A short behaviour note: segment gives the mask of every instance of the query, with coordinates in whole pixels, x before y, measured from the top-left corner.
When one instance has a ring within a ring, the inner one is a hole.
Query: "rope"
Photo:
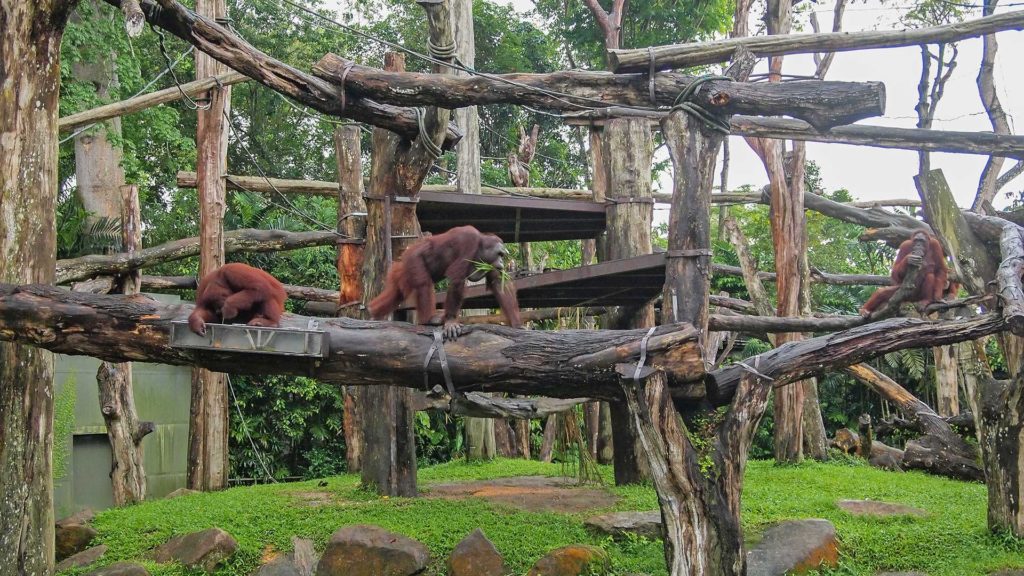
[[[769,381],[773,381],[775,379],[762,373],[758,370],[760,359],[760,354],[754,357],[754,365],[753,367],[749,365],[744,361],[736,363],[740,366],[740,368],[762,379]]]
[[[428,38],[427,40],[428,54],[435,59],[449,59],[455,57],[457,50],[457,43],[453,40],[449,45],[441,46],[435,44]]]
[[[353,67],[355,62],[349,61],[344,67],[341,75],[339,87],[341,92],[341,112],[345,112],[347,101],[346,92],[344,87],[347,76]]]
[[[192,110],[208,110],[212,104],[207,100],[205,105],[200,104],[199,102],[191,98],[184,90],[173,69],[174,65],[171,60],[165,46],[165,36],[162,29],[151,25],[151,28],[158,34],[158,44],[159,50],[165,62],[166,69],[170,74],[175,84],[186,103],[186,107]]]
[[[421,108],[415,108],[416,111],[419,133],[417,138],[422,144],[424,148],[431,157],[432,160],[435,160],[443,154],[443,150],[433,140],[426,129],[425,122],[425,111]]]
[[[704,123],[707,128],[728,135],[730,131],[729,121],[712,113],[698,104],[690,100],[695,94],[698,88],[705,83],[716,80],[733,81],[730,77],[718,75],[707,74],[696,78],[677,96],[671,110],[682,110]]]

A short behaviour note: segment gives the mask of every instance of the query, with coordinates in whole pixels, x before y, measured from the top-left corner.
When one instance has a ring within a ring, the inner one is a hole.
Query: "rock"
[[[99,545],[88,549],[68,557],[56,565],[55,571],[58,572],[72,568],[79,568],[87,566],[101,557],[107,550],[107,545]]]
[[[222,563],[233,555],[238,550],[238,544],[230,534],[219,528],[211,528],[206,530],[180,536],[173,538],[157,548],[152,552],[151,557],[157,562],[162,563],[177,561],[189,568],[212,572]]]
[[[455,548],[449,557],[447,565],[449,576],[503,576],[511,574],[511,570],[506,567],[503,558],[492,543],[478,527],[463,539]]]
[[[84,576],[150,576],[149,572],[142,566],[138,564],[130,562],[118,562],[85,574]]]
[[[180,488],[171,492],[165,496],[165,499],[169,499],[176,498],[181,496],[185,496],[198,493],[199,491],[194,490],[186,488]]]
[[[341,528],[332,535],[317,566],[316,576],[407,576],[418,573],[425,568],[429,559],[429,552],[425,546],[416,541],[401,535],[389,532],[377,526],[365,525],[355,525]]]
[[[67,521],[66,520],[56,524],[55,529],[55,550],[56,560],[59,562],[84,550],[88,547],[89,542],[98,534],[96,530],[90,526],[82,523]]]
[[[765,532],[761,541],[747,553],[747,576],[781,576],[790,572],[801,573],[822,566],[835,567],[838,562],[838,545],[834,526],[826,520],[816,519],[783,522],[770,528]]]
[[[861,500],[840,500],[837,506],[855,516],[874,516],[879,517],[902,516],[910,515],[915,516],[924,517],[928,515],[926,511],[899,503],[891,503],[879,501]]]
[[[311,576],[316,564],[316,557],[312,541],[308,539],[292,538],[294,551],[286,555],[280,556],[260,567],[252,576]]]
[[[610,570],[610,559],[605,551],[598,547],[585,545],[572,545],[553,550],[534,564],[526,576],[582,576],[586,575],[599,576],[608,574]]]
[[[90,508],[85,508],[77,512],[56,522],[57,526],[72,524],[88,524],[95,518],[95,512]]]
[[[633,533],[649,539],[661,538],[663,534],[662,520],[660,510],[652,511],[620,512],[600,515],[587,519],[584,523],[586,527],[601,534],[610,535],[617,539],[622,538],[627,533]]]

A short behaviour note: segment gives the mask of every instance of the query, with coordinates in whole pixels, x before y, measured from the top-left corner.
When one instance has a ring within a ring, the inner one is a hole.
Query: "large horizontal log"
[[[142,275],[141,280],[141,287],[144,291],[165,290],[194,290],[197,286],[197,278],[193,276],[160,276]],[[337,304],[339,300],[339,292],[335,290],[330,290],[313,287],[284,284],[285,290],[289,298],[314,302],[329,302]]]
[[[163,104],[180,100],[183,92],[190,97],[195,97],[219,85],[230,86],[250,79],[239,72],[230,71],[214,77],[209,77],[166,89],[103,105],[63,117],[59,119],[59,128],[62,132],[74,130],[80,127],[97,123],[116,117],[120,117]]]
[[[163,304],[141,296],[131,297],[77,293],[50,286],[0,284],[0,338],[65,354],[91,356],[112,362],[133,361],[197,366],[228,373],[310,375],[322,381],[347,385],[395,385],[419,388],[424,385],[424,360],[434,341],[431,328],[396,322],[373,322],[345,318],[317,319],[330,340],[330,355],[312,366],[308,358],[216,350],[172,348],[169,344],[171,321],[185,321],[193,306]],[[455,391],[502,392],[558,398],[590,397],[613,400],[621,396],[620,371],[630,371],[640,357],[646,329],[622,331],[532,331],[496,326],[471,326],[456,342],[444,344]],[[677,385],[701,380],[704,372],[695,329],[686,323],[658,327],[646,341],[646,366],[666,371]],[[286,313],[281,325],[286,328],[307,328],[310,318]],[[445,384],[436,355],[429,365],[429,387]]]
[[[425,394],[418,394],[413,401],[413,409],[417,411],[431,409],[447,412],[454,415],[484,418],[496,418],[533,419],[542,418],[569,410],[581,403],[589,402],[589,398],[556,399],[552,398],[508,398],[471,392],[450,401],[447,396],[436,397]]]
[[[1019,30],[1024,28],[1024,11],[1014,11],[973,20],[917,29],[886,31],[841,32],[810,34],[794,34],[724,39],[713,42],[699,42],[638,49],[614,49],[608,51],[609,65],[614,72],[647,72],[653,57],[655,70],[675,69],[729,61],[741,47],[759,57],[804,53],[822,53],[908,46],[935,43],[946,43],[1007,30]]]
[[[298,102],[329,115],[343,117],[391,130],[411,140],[419,134],[416,110],[401,108],[361,98],[347,97],[340,88],[286,64],[258,50],[239,36],[211,19],[197,14],[175,0],[142,0],[140,4],[148,22],[171,33],[233,69]],[[444,149],[452,149],[462,137],[462,132],[451,122],[443,145]],[[109,4],[120,8],[121,0],[104,0]]]
[[[1024,158],[1024,136],[1002,135],[986,132],[962,132],[861,125],[837,126],[826,131],[822,131],[803,121],[784,118],[764,118],[741,116],[735,116],[730,120],[733,133],[756,137],[849,144],[885,148],[986,155],[1018,158]]]
[[[339,190],[338,182],[311,180],[285,179],[258,176],[228,175],[225,178],[228,190],[239,190],[270,194],[279,192],[283,194],[310,195],[337,198]],[[591,200],[593,196],[592,191],[581,189],[482,186],[480,190],[482,194],[496,196],[526,196],[540,198],[577,200]],[[181,188],[195,188],[197,184],[196,172],[180,171],[177,174],[177,186]],[[455,185],[435,185],[425,184],[420,187],[421,192],[459,193]],[[364,184],[367,189],[370,183],[366,180]]]
[[[671,106],[697,77],[670,73],[656,74],[654,84],[655,103],[651,101],[651,88],[647,74],[615,74],[591,71],[562,71],[550,73],[487,74],[464,77],[406,72],[391,72],[359,65],[334,54],[326,54],[312,69],[314,74],[345,89],[349,93],[394,105],[411,106],[433,105],[454,108],[492,104],[521,104],[555,110],[578,110],[580,106]],[[751,83],[714,80],[701,84],[690,100],[709,110],[723,115],[746,114],[761,116],[785,115],[803,120],[822,130],[884,113],[885,99],[884,84],[877,82],[798,81],[782,83]]]
[[[190,237],[129,253],[121,253],[109,255],[91,255],[75,258],[58,260],[56,264],[56,283],[64,283],[86,279],[101,275],[122,274],[132,270],[198,255],[199,251],[199,237]],[[334,245],[338,239],[337,233],[330,231],[292,232],[280,230],[240,229],[224,233],[224,253],[243,251],[260,252],[290,250],[304,247]]]
[[[715,406],[729,403],[742,376],[752,369],[774,380],[773,385],[783,385],[828,371],[860,363],[881,355],[902,349],[931,347],[975,339],[1008,329],[1000,313],[992,313],[970,319],[931,321],[912,318],[893,318],[868,324],[833,334],[785,344],[751,359],[710,372],[705,379],[707,397]]]
[[[1024,136],[1001,135],[985,132],[961,132],[860,125],[837,126],[826,131],[817,130],[809,123],[794,119],[736,115],[730,118],[731,134],[745,136],[870,146],[884,148],[1004,156],[1018,158],[1024,155]],[[631,108],[614,107],[602,109],[561,114],[568,124],[588,124],[598,119],[617,117],[645,117],[657,122],[669,113],[665,110],[642,110]]]
[[[728,315],[710,314],[709,319],[709,330],[716,331],[727,331],[751,334],[806,332],[829,332],[847,329],[865,324],[865,319],[859,316],[813,317],[788,317],[737,315]]]

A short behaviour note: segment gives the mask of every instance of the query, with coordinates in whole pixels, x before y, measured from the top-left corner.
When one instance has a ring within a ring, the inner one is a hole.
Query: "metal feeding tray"
[[[319,324],[312,320],[308,329],[294,328],[277,328],[261,327],[238,324],[206,324],[206,336],[201,336],[191,331],[186,321],[173,321],[171,327],[171,347],[197,349],[316,358],[326,358],[329,352],[329,339],[325,330],[319,329]]]

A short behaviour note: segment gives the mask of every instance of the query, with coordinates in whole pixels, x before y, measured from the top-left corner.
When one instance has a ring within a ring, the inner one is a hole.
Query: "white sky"
[[[808,142],[807,155],[821,166],[825,189],[847,188],[857,199],[917,198],[913,177],[917,170],[917,152],[911,151]],[[867,119],[860,123],[913,128],[915,124],[916,88],[920,71],[920,51],[918,47],[838,53],[826,78],[847,81],[882,81],[886,87],[886,116]],[[981,56],[982,40],[978,38],[960,41],[958,63],[936,112],[934,130],[991,131],[991,126],[981,105],[975,81]],[[1024,78],[1012,72],[1013,63],[1024,55],[1024,32],[1009,31],[1000,33],[995,78],[999,96],[1014,128],[1014,117],[1024,117]],[[986,156],[933,153],[932,168],[942,168],[959,204],[966,207],[972,203]],[[884,7],[879,0],[867,0],[849,5],[844,16],[844,31],[897,29],[898,8],[911,3],[895,1]],[[768,183],[762,165],[741,137],[731,137],[730,189],[745,184],[761,185]],[[811,74],[814,69],[811,55],[786,56],[783,71],[792,74]],[[825,0],[813,5],[823,26],[830,27],[833,2]],[[532,0],[504,0],[521,12],[532,9]],[[1003,192],[1024,189],[1024,175],[1005,187]],[[994,203],[998,207],[1006,206],[1007,201],[1001,193]],[[660,183],[663,188],[671,185],[667,180]],[[1003,169],[1013,165],[1009,159]],[[971,18],[981,16],[978,10]]]

